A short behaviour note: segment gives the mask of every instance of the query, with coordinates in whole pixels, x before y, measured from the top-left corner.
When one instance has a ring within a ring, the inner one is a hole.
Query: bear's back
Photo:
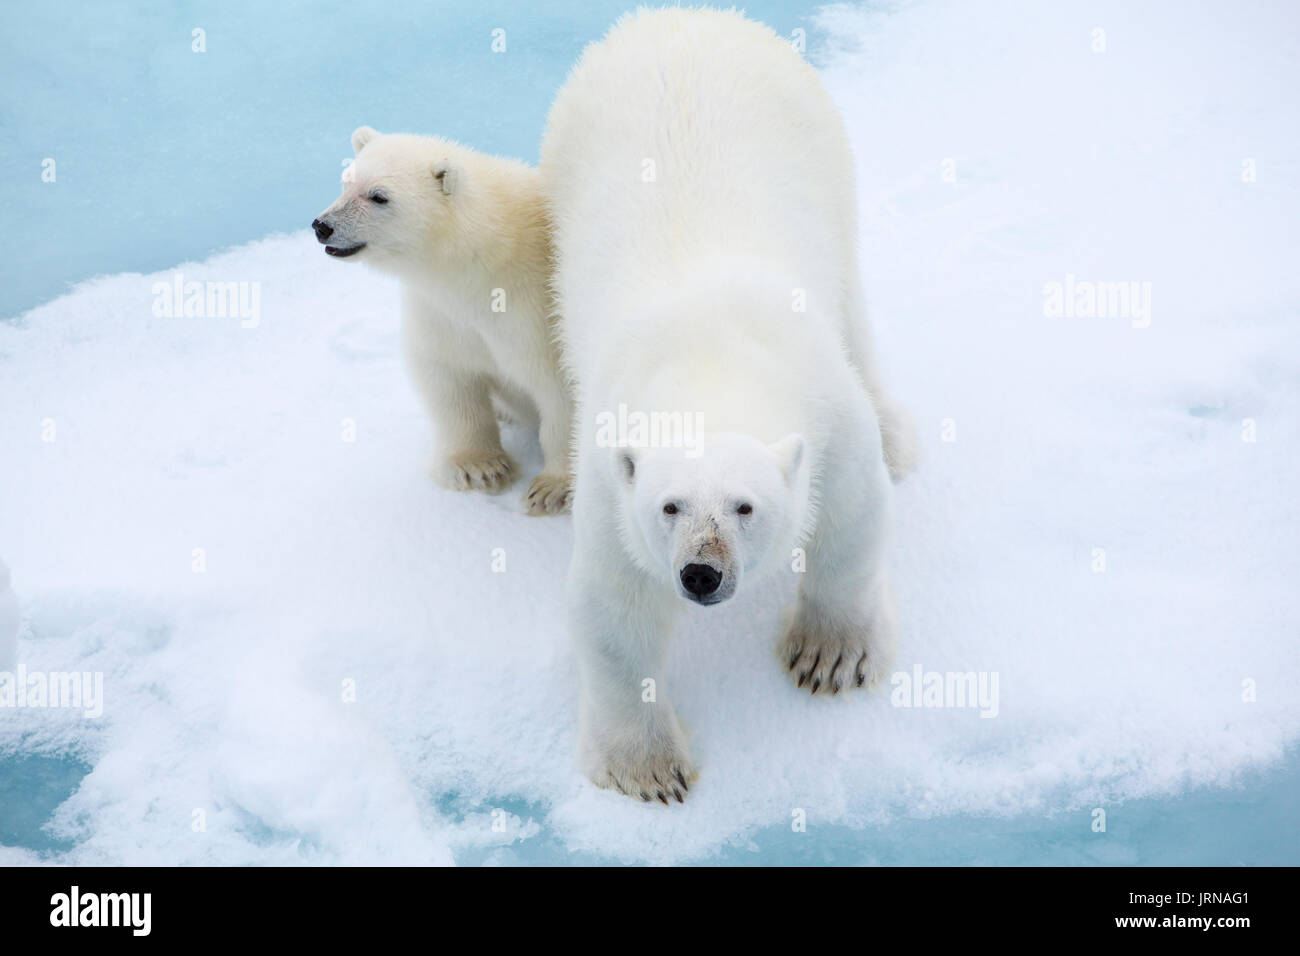
[[[620,312],[718,259],[779,263],[797,285],[835,310],[827,300],[842,294],[845,268],[851,268],[855,226],[852,162],[842,123],[816,73],[787,44],[767,28],[732,12],[668,9],[627,14],[601,42],[588,48],[552,108],[540,166],[552,213],[557,260],[556,285],[570,361],[580,377],[583,351],[599,350],[601,337],[616,331]]]

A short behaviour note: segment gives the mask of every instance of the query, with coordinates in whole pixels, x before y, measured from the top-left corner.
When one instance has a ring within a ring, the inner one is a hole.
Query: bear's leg
[[[569,510],[572,484],[568,463],[570,417],[566,393],[559,404],[562,410],[558,416],[553,411],[542,417],[531,396],[523,390],[505,381],[498,381],[494,389],[494,402],[499,422],[533,429],[538,435],[544,458],[543,472],[532,479],[523,500],[527,513],[532,516],[561,514]]]
[[[875,361],[866,309],[856,277],[856,263],[850,263],[850,286],[843,324],[843,335],[846,349],[874,405],[881,430],[883,456],[893,480],[899,482],[915,468],[918,455],[916,428],[910,413],[890,396],[884,386]]]
[[[532,480],[523,500],[528,514],[535,516],[560,514],[569,510],[572,485],[570,456],[573,409],[570,394],[560,372],[554,348],[544,337],[538,336],[533,341],[523,337],[508,354],[498,351],[505,375],[535,408],[539,442],[543,455],[543,471]]]
[[[514,464],[501,446],[499,427],[491,397],[491,381],[483,375],[468,375],[458,368],[443,365],[426,369],[422,390],[441,443],[441,449],[432,466],[433,477],[441,484],[453,490],[479,490],[495,494],[513,482]]]
[[[696,775],[677,716],[665,696],[664,665],[673,622],[674,599],[658,588],[623,554],[616,531],[605,526],[603,542],[586,548],[580,529],[569,579],[569,618],[577,653],[582,683],[579,754],[581,768],[595,784],[641,800],[682,801]],[[582,508],[575,506],[575,526],[583,522]]]
[[[431,469],[435,481],[454,490],[479,490],[497,493],[513,482],[514,465],[502,447],[496,410],[492,398],[491,359],[478,336],[454,326],[428,307],[419,297],[404,289],[402,332],[407,368],[435,426],[440,450]]]
[[[572,491],[572,476],[570,460],[572,417],[572,404],[567,388],[556,373],[540,383],[534,393],[540,415],[538,436],[544,459],[542,472],[533,479],[524,497],[524,502],[530,515],[552,515],[569,511]]]
[[[887,469],[877,457],[874,461],[850,461],[838,464],[828,476],[817,526],[806,547],[806,565],[800,580],[796,602],[787,617],[786,629],[778,645],[779,660],[799,686],[813,693],[835,694],[845,688],[873,686],[884,676],[892,660],[896,631],[895,609],[883,557],[892,490]]]

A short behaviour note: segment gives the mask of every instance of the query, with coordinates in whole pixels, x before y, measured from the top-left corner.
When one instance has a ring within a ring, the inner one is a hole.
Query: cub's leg
[[[557,381],[548,385],[542,397],[539,434],[544,459],[543,472],[534,478],[525,496],[530,515],[555,514],[570,510],[573,481],[570,460],[570,449],[572,418],[572,405],[563,382]]]
[[[502,490],[513,481],[514,465],[502,447],[492,392],[488,352],[473,333],[457,328],[437,314],[422,308],[416,297],[408,296],[402,322],[403,337],[408,369],[434,423],[440,448],[431,470],[438,483],[455,490],[480,490],[494,493]]]
[[[570,449],[573,407],[567,388],[558,375],[539,375],[530,394],[537,403],[539,416],[538,431],[539,441],[543,454],[543,470],[532,481],[524,496],[524,502],[530,515],[552,515],[568,511],[571,503],[573,481],[570,458]]]
[[[489,341],[509,391],[524,396],[535,411],[531,418],[535,420],[543,458],[543,471],[532,480],[524,496],[524,502],[529,514],[534,516],[560,514],[569,510],[572,485],[570,451],[573,405],[569,391],[560,371],[558,354],[544,327],[522,323],[510,327],[508,336],[498,330]]]

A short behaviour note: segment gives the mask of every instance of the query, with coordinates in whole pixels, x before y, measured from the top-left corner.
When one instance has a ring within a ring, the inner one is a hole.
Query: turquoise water
[[[385,131],[435,132],[487,151],[535,160],[549,102],[584,45],[602,34],[629,4],[623,0],[529,5],[501,0],[349,3],[234,1],[157,4],[55,0],[34,4],[3,0],[0,36],[0,204],[10,233],[0,294],[0,317],[10,317],[66,291],[72,283],[94,275],[157,270],[275,232],[303,229],[335,196],[352,129],[363,124]],[[746,8],[784,34],[803,27],[816,4],[764,1]],[[193,52],[193,30],[203,29],[206,52]],[[54,182],[42,182],[44,160],[54,159]],[[494,30],[504,30],[505,52],[493,52]]]
[[[67,850],[70,844],[51,835],[45,828],[54,810],[74,792],[91,767],[77,759],[43,756],[0,755],[0,845],[13,846],[40,852]]]
[[[1267,772],[1246,774],[1231,788],[1200,788],[1173,799],[1137,799],[1108,807],[1106,832],[1093,832],[1088,811],[1003,817],[958,815],[928,820],[902,820],[886,827],[855,830],[842,826],[820,826],[812,819],[805,834],[774,826],[751,835],[746,846],[730,847],[699,862],[732,865],[1103,865],[1174,866],[1211,865],[1300,865],[1300,762],[1294,754],[1281,766]],[[48,853],[70,848],[43,829],[52,811],[73,792],[90,767],[76,759],[0,757],[0,844]],[[571,851],[545,826],[539,834],[506,847],[464,849],[455,855],[461,865],[593,865],[619,862],[594,854]],[[486,807],[447,793],[433,799],[443,817],[452,821],[500,807],[526,821],[544,822],[546,807],[507,798]]]
[[[1300,762],[1294,754],[1280,768],[1245,775],[1230,788],[1198,788],[1174,799],[1140,799],[1107,806],[1106,832],[1093,832],[1091,812],[1021,814],[1008,817],[956,815],[933,819],[897,821],[885,827],[855,830],[841,825],[820,826],[810,819],[806,833],[795,833],[788,827],[770,827],[750,835],[744,846],[733,846],[698,862],[721,865],[872,865],[1113,866],[1300,865]],[[540,835],[505,848],[457,853],[459,864],[547,865],[551,864],[594,865],[618,862],[590,854],[570,852],[545,829]],[[545,808],[517,801],[498,804],[524,820],[543,821]],[[466,810],[450,795],[439,802],[440,811],[451,820]]]

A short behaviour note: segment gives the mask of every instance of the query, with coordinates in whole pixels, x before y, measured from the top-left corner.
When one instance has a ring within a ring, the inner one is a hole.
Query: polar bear
[[[797,597],[777,644],[780,663],[805,692],[829,694],[873,684],[888,670],[896,621],[884,558],[893,495],[889,468],[904,472],[913,457],[905,414],[884,396],[871,356],[857,276],[854,174],[843,125],[814,70],[770,30],[733,12],[665,8],[628,15],[582,57],[551,109],[540,166],[552,218],[564,358],[577,389],[574,548],[568,583],[568,612],[581,674],[579,763],[594,783],[644,800],[681,801],[697,771],[665,687],[665,659],[676,612],[687,603],[714,607],[773,572],[798,573]],[[611,428],[636,416],[638,427]]]
[[[498,492],[513,482],[515,467],[501,444],[497,413],[537,426],[544,462],[542,473],[533,479],[524,499],[529,515],[554,514],[568,509],[571,485],[570,452],[572,400],[561,370],[553,332],[549,234],[537,170],[520,162],[486,155],[441,138],[381,133],[363,125],[351,135],[356,160],[344,171],[342,195],[311,224],[319,241],[331,257],[365,262],[402,279],[402,334],[407,365],[438,431],[443,451],[433,467],[434,477],[452,489]]]

